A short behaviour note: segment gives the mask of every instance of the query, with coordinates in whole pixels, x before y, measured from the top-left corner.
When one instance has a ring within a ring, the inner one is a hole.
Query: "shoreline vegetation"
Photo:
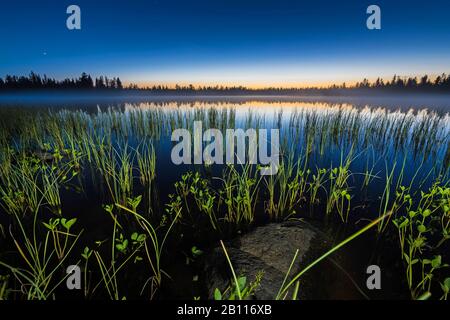
[[[66,91],[105,92],[109,93],[116,92],[126,92],[168,95],[238,95],[247,96],[264,95],[268,96],[329,95],[397,94],[423,93],[432,94],[450,94],[450,74],[443,73],[435,78],[426,75],[415,77],[405,77],[394,75],[392,79],[385,79],[379,78],[371,82],[367,78],[353,85],[341,84],[335,84],[324,87],[313,86],[309,87],[273,87],[253,88],[244,86],[202,85],[157,85],[141,87],[132,83],[124,85],[119,77],[109,78],[103,75],[95,78],[84,72],[77,78],[69,78],[58,80],[32,72],[27,76],[7,75],[3,78],[0,77],[0,94],[6,92]]]
[[[206,299],[206,294],[195,286],[203,286],[203,270],[196,266],[203,252],[210,250],[212,244],[220,242],[232,273],[228,286],[216,288],[214,299],[249,299],[260,282],[235,272],[224,241],[230,240],[260,224],[298,219],[315,219],[353,230],[296,275],[287,269],[285,280],[274,299],[296,299],[303,274],[350,241],[371,229],[365,244],[386,242],[383,250],[371,252],[381,259],[390,249],[396,258],[391,271],[397,272],[401,291],[392,293],[414,299],[447,299],[450,286],[448,270],[448,241],[450,237],[449,118],[423,109],[418,113],[365,108],[300,109],[283,120],[282,111],[269,118],[250,111],[242,122],[243,127],[278,127],[282,134],[282,160],[279,175],[261,178],[255,174],[257,168],[250,165],[216,168],[211,165],[187,167],[182,173],[167,165],[161,148],[174,128],[193,128],[194,121],[200,120],[209,128],[226,128],[239,126],[235,110],[210,107],[185,110],[157,108],[90,113],[62,109],[58,112],[44,111],[38,114],[4,111],[0,118],[0,207],[1,213],[0,240],[4,249],[0,255],[0,299],[51,299],[70,297],[65,288],[68,266],[75,264],[83,267],[83,290],[79,294],[86,299],[157,299],[172,298],[186,285],[183,298]],[[187,269],[194,278],[176,282]],[[293,253],[293,265],[298,253]],[[176,180],[169,180],[172,173]]]

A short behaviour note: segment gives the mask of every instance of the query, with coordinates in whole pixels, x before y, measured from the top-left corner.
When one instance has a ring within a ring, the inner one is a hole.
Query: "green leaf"
[[[43,224],[47,229],[52,230],[54,229],[54,226],[46,223],[44,221]]]
[[[439,255],[435,257],[432,261],[432,267],[435,268],[439,268],[441,266],[442,260],[441,256]]]
[[[194,245],[191,249],[192,255],[195,257],[197,257],[203,254],[203,251],[199,249],[195,246]]]
[[[214,292],[214,300],[222,300],[222,295],[219,289],[217,287]]]
[[[426,227],[422,224],[421,224],[417,226],[417,230],[421,233],[427,232],[426,231]]]
[[[446,278],[442,284],[443,286],[444,291],[447,293],[450,291],[450,277]]]
[[[417,298],[417,300],[428,300],[431,296],[431,292],[428,291],[426,292]]]
[[[89,248],[89,247],[86,246],[84,249],[83,253],[81,255],[83,258],[87,260],[90,256],[91,256],[92,252]]]
[[[431,215],[431,211],[428,209],[424,210],[422,213],[423,217],[429,217],[427,216]]]
[[[116,244],[116,248],[121,252],[124,253],[128,245],[128,240],[126,239],[121,243]]]
[[[406,253],[405,253],[404,252],[403,256],[407,263],[409,264],[409,260],[410,262],[409,257]]]
[[[425,242],[425,238],[421,237],[420,237],[416,239],[415,239],[413,243],[413,246],[417,248],[419,248],[423,247],[423,246]]]
[[[441,283],[440,284],[442,291],[443,289],[444,295],[448,295],[448,294],[450,291],[450,278],[447,278]]]
[[[238,278],[237,282],[240,290],[240,291],[244,290],[244,289],[246,285],[246,277],[245,276]]]
[[[77,218],[72,218],[74,219],[71,219],[67,221],[64,224],[62,220],[61,221],[62,224],[68,231],[77,220]]]
[[[71,228],[76,221],[77,223],[77,218],[72,218],[74,219],[71,219],[68,221],[67,222],[66,228],[69,229],[70,229],[70,226]]]
[[[400,225],[399,228],[401,229],[405,227],[409,224],[409,219],[406,218]]]

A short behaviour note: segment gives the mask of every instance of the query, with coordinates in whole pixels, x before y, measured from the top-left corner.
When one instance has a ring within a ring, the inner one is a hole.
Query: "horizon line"
[[[5,84],[7,76],[18,78],[30,78],[33,74],[41,79],[45,78],[61,82],[68,80],[77,80],[84,74],[92,78],[95,84],[95,79],[112,80],[120,79],[124,88],[131,87],[142,90],[158,87],[163,87],[169,90],[174,90],[178,87],[184,89],[191,87],[196,90],[206,88],[221,88],[225,89],[240,88],[247,90],[266,90],[270,89],[291,90],[318,90],[338,88],[357,88],[359,84],[366,82],[373,84],[379,80],[386,84],[394,79],[399,79],[403,80],[414,79],[419,80],[426,76],[429,82],[433,82],[440,76],[450,77],[450,73],[443,72],[427,74],[427,73],[408,75],[399,75],[394,73],[389,77],[384,76],[374,77],[367,77],[358,80],[342,81],[329,81],[293,82],[280,82],[248,83],[218,82],[213,81],[209,82],[183,81],[178,82],[166,81],[135,81],[123,80],[116,76],[110,77],[103,75],[93,75],[82,71],[78,77],[69,76],[63,77],[51,77],[45,73],[41,74],[31,71],[26,75],[20,75],[6,74],[4,77],[0,76],[0,88],[2,80]]]

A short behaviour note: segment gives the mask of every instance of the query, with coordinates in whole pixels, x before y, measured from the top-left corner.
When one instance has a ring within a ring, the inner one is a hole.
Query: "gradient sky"
[[[28,74],[31,70],[57,78],[77,76],[84,71],[94,75],[120,76],[125,83],[132,82],[144,85],[157,83],[230,84],[256,86],[278,85],[283,86],[325,85],[334,82],[353,82],[364,78],[391,77],[395,74],[403,75],[436,74],[450,71],[450,0],[411,1],[401,0],[310,1],[262,0],[170,0],[88,1],[82,0],[28,1],[16,0],[0,3],[0,76],[7,74]],[[66,7],[71,4],[80,5],[82,15],[82,31],[69,31],[66,27]],[[366,28],[366,7],[371,4],[380,5],[382,12],[382,30],[371,31]]]

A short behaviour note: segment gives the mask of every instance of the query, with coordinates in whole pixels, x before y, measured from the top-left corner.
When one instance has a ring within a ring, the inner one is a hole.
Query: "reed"
[[[57,288],[65,279],[64,267],[70,255],[84,262],[85,298],[96,298],[105,291],[110,299],[127,299],[122,284],[132,264],[145,263],[149,274],[140,294],[149,288],[149,297],[153,299],[167,276],[164,264],[168,235],[177,236],[177,241],[185,241],[185,230],[195,230],[197,240],[204,234],[216,239],[241,233],[254,224],[259,212],[266,222],[302,218],[305,207],[316,215],[336,216],[337,220],[348,223],[358,198],[357,187],[364,191],[371,208],[377,207],[379,218],[362,231],[339,244],[294,277],[290,278],[291,266],[277,298],[297,298],[301,275],[332,253],[370,228],[377,226],[378,237],[385,236],[389,242],[393,231],[397,237],[407,285],[413,299],[430,297],[447,299],[449,283],[445,275],[447,241],[450,237],[449,198],[449,159],[450,116],[428,111],[392,111],[382,108],[355,108],[341,103],[320,109],[315,105],[299,108],[289,114],[282,110],[277,110],[267,117],[252,109],[242,118],[230,104],[212,106],[196,102],[188,105],[163,102],[140,107],[128,103],[122,108],[108,108],[94,112],[61,110],[33,112],[0,110],[0,236],[13,250],[1,254],[1,265],[10,277],[0,277],[0,298],[50,299],[55,297]],[[166,177],[157,173],[157,152],[164,148],[164,141],[176,127],[192,130],[194,121],[202,121],[205,128],[279,128],[282,141],[282,159],[277,176],[260,176],[256,165],[228,165],[220,172],[210,165],[196,166],[194,171],[185,172],[167,193],[174,192],[164,204],[145,200],[167,190],[158,188]],[[83,245],[84,251],[79,252],[78,244],[82,233],[80,221],[63,216],[64,188],[74,192],[80,192],[72,182],[76,178],[87,199],[107,199],[106,211],[111,216],[112,228],[107,238]],[[249,282],[244,276],[234,275],[231,283],[224,291],[218,290],[216,298],[225,299],[249,298],[262,278]],[[443,295],[430,292],[441,287]],[[222,243],[231,270],[231,262]]]
[[[51,298],[56,290],[65,280],[67,276],[64,267],[65,262],[73,250],[81,235],[83,230],[76,234],[71,232],[71,228],[77,219],[67,220],[53,220],[46,224],[46,230],[43,236],[40,235],[38,228],[38,213],[34,212],[31,229],[31,231],[27,231],[28,226],[23,223],[20,215],[13,215],[17,224],[19,230],[17,235],[10,231],[10,235],[16,248],[22,263],[18,265],[14,265],[0,260],[0,265],[9,270],[11,274],[18,282],[22,284],[22,293],[27,300],[46,300]],[[60,235],[64,238],[62,246]],[[53,242],[49,240],[53,238]]]
[[[441,186],[439,181],[436,181],[428,192],[421,192],[421,196],[419,201],[416,205],[411,199],[406,207],[407,215],[396,218],[392,221],[398,231],[402,259],[405,265],[405,272],[406,278],[412,299],[418,299],[426,294],[431,296],[431,288],[433,281],[436,281],[436,273],[439,269],[447,267],[442,261],[442,255],[433,255],[449,238],[449,201],[450,189],[445,184]]]
[[[105,181],[111,197],[114,202],[125,205],[128,198],[132,196],[133,184],[133,163],[134,157],[128,151],[128,146],[126,145],[122,148],[116,148],[110,145],[110,146],[102,150],[100,154],[100,171]]]
[[[198,213],[207,217],[214,231],[220,231],[220,228],[216,210],[217,204],[216,198],[217,198],[216,192],[212,189],[207,179],[202,178],[199,172],[188,172],[182,176],[181,181],[176,182],[175,185],[177,196],[180,200],[183,199],[184,207],[193,222],[196,220],[194,213]],[[196,205],[194,206],[190,205],[191,203]]]
[[[243,223],[250,224],[253,222],[254,218],[255,209],[257,202],[259,190],[259,186],[262,180],[262,176],[258,177],[254,166],[250,164],[241,165],[240,171],[238,171],[234,165],[228,165],[223,175],[225,177],[222,179],[223,185],[222,192],[223,199],[227,207],[227,214],[225,217],[225,221],[239,225]]]
[[[309,171],[305,170],[306,165],[302,165],[302,160],[301,158],[295,161],[293,152],[291,152],[286,161],[281,161],[277,175],[266,178],[264,180],[268,193],[268,199],[266,203],[266,211],[271,218],[276,221],[282,219],[289,219],[289,217],[296,214],[296,209],[305,198],[305,194],[307,186]]]
[[[330,214],[335,207],[340,217],[343,222],[347,222],[349,217],[351,201],[351,197],[349,183],[349,179],[351,178],[352,174],[349,169],[351,164],[354,160],[353,155],[353,146],[352,148],[344,160],[343,152],[341,152],[340,166],[329,170],[329,179],[328,177],[329,189],[327,202],[326,209],[326,213]]]
[[[155,151],[152,145],[145,145],[141,143],[136,152],[136,156],[138,164],[139,172],[140,176],[139,176],[141,184],[144,186],[149,186],[156,177],[156,158]]]
[[[144,247],[147,260],[153,273],[149,280],[149,281],[156,286],[151,285],[151,298],[154,294],[154,290],[160,287],[163,279],[163,275],[167,275],[161,267],[161,263],[166,242],[175,224],[177,223],[182,210],[178,209],[170,218],[170,222],[168,222],[164,232],[160,232],[159,229],[165,226],[164,220],[158,227],[154,227],[150,221],[143,216],[133,210],[131,210],[119,204],[116,204],[117,207],[131,214],[146,236],[151,241],[144,241],[145,237],[141,240]]]

